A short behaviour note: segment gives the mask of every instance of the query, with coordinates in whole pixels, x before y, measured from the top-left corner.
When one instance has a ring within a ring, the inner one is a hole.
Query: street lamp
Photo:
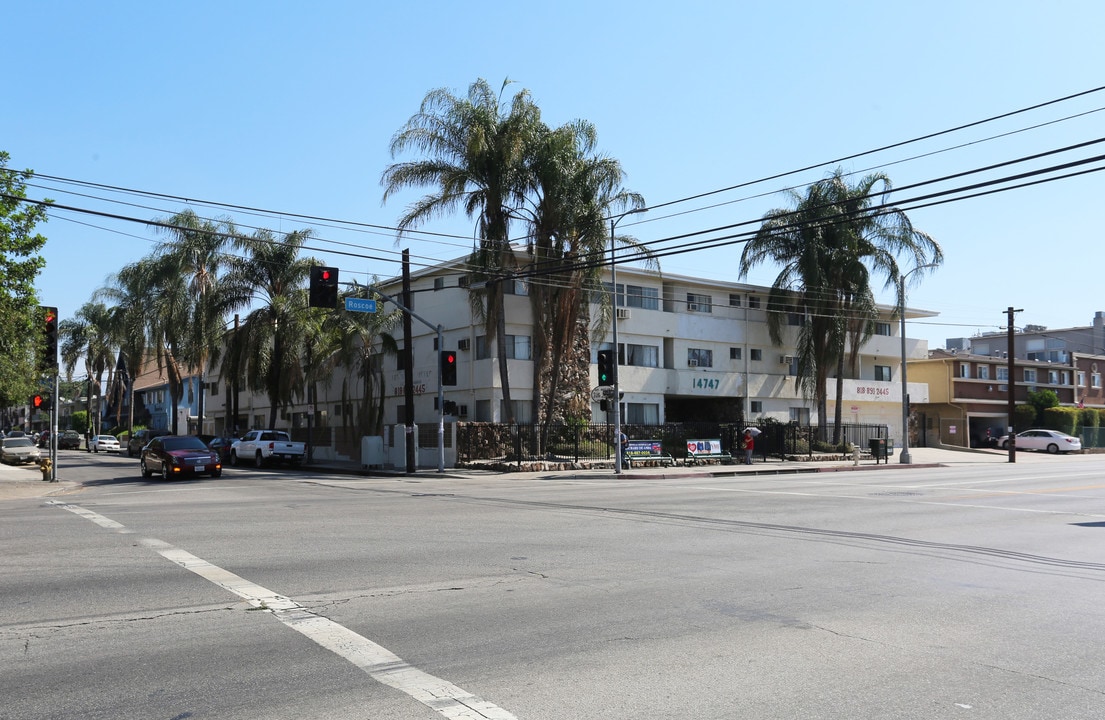
[[[615,459],[615,474],[622,474],[622,454],[619,380],[617,290],[615,250],[615,227],[625,216],[645,212],[647,208],[637,208],[610,218],[611,229],[610,238],[611,270],[612,339],[613,343],[612,361],[613,379],[613,395],[612,399],[614,423]]]
[[[916,267],[900,276],[899,281],[899,303],[901,350],[902,405],[902,426],[903,434],[900,464],[911,464],[912,460],[909,451],[909,433],[908,422],[909,408],[907,382],[906,340],[905,321],[905,297],[906,279],[916,271],[936,267],[937,263],[928,263]]]

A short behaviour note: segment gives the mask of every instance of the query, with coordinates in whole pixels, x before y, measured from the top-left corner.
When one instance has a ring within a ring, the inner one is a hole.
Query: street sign
[[[599,386],[592,389],[591,394],[592,401],[597,402],[605,399],[609,399],[613,397],[613,386]]]
[[[345,300],[345,310],[348,312],[356,312],[375,313],[377,310],[377,301],[373,299],[368,299],[347,297]]]

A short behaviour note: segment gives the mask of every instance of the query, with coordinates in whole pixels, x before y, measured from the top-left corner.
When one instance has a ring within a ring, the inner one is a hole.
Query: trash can
[[[877,463],[880,459],[888,463],[888,456],[887,452],[888,442],[887,438],[869,438],[869,449],[872,457]]]

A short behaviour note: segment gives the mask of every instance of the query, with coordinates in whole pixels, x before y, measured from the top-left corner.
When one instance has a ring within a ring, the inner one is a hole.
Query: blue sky
[[[402,247],[419,263],[461,256],[471,248],[472,222],[461,216],[423,227],[451,237],[408,237],[397,245],[394,232],[304,221],[293,213],[392,228],[413,194],[382,203],[381,173],[390,161],[389,142],[429,90],[445,86],[462,95],[477,77],[530,90],[550,126],[581,117],[597,126],[600,151],[622,161],[628,185],[654,206],[810,167],[797,173],[659,209],[618,228],[664,250],[680,245],[663,238],[749,221],[787,203],[782,188],[803,187],[830,172],[833,161],[1105,86],[1105,5],[1100,0],[1040,2],[701,2],[413,3],[313,2],[64,2],[13,3],[3,11],[9,75],[0,122],[0,149],[11,153],[9,168],[173,197],[126,195],[37,177],[29,196],[145,220],[168,216],[187,206],[179,197],[276,211],[267,217],[191,205],[198,212],[282,231],[315,227],[317,255],[342,269],[342,279],[395,276]],[[1009,305],[1024,309],[1016,323],[1063,327],[1088,325],[1105,303],[1099,292],[1105,218],[1102,173],[1094,173],[908,212],[915,226],[933,235],[946,251],[945,266],[909,290],[909,305],[940,314],[909,326],[908,333],[940,348],[946,339],[999,328]],[[898,188],[1105,137],[1105,92],[1095,92],[1048,107],[839,163],[849,172],[884,171]],[[118,268],[151,252],[160,236],[145,225],[56,210],[41,230],[48,238],[39,295],[68,318]],[[662,271],[736,281],[740,244],[664,257]],[[902,205],[922,194],[1104,154],[1100,145],[892,195]],[[748,278],[769,285],[779,269],[765,265]],[[328,247],[366,256],[327,255]]]

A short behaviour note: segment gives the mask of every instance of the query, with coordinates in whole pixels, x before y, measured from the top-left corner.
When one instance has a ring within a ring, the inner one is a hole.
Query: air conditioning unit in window
[[[688,359],[688,366],[691,367],[697,367],[698,365],[698,360],[694,358],[690,358],[692,359]]]
[[[470,349],[470,339],[466,338],[458,339],[458,350],[466,351]]]
[[[631,315],[629,308],[617,308],[616,310],[617,320],[626,320],[630,319]]]
[[[794,356],[786,355],[779,355],[779,363],[781,364],[790,365],[794,360]]]

